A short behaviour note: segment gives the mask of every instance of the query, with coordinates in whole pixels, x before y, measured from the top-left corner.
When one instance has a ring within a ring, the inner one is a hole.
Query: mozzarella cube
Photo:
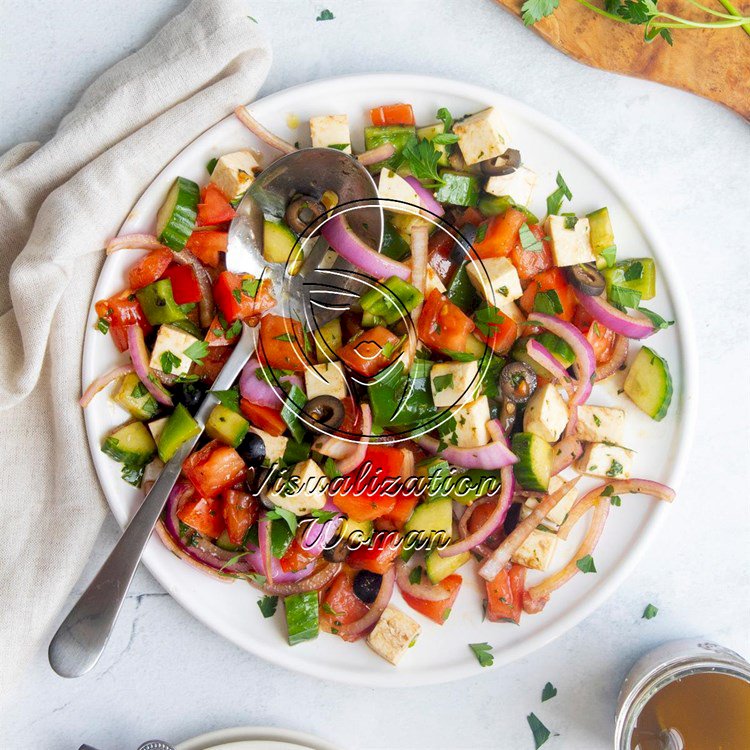
[[[254,179],[256,171],[261,168],[255,156],[250,150],[243,150],[224,155],[219,158],[211,175],[210,182],[216,185],[227,199],[231,201],[239,199],[246,191]]]
[[[481,261],[473,260],[467,266],[467,273],[471,282],[479,293],[488,303],[499,307],[521,297],[523,292],[517,270],[510,260],[506,258],[489,258]]]
[[[487,422],[491,419],[488,399],[485,395],[480,398],[460,406],[451,409],[455,422],[455,432],[447,434],[447,441],[461,447],[477,447],[485,445],[491,440],[487,427]]]
[[[473,395],[479,384],[479,374],[477,360],[468,362],[448,362],[434,364],[430,371],[430,380],[434,406],[441,408],[452,407],[460,402],[464,403],[473,399]]]
[[[437,289],[440,293],[446,293],[446,288],[439,276],[429,263],[428,263],[426,267],[425,288],[424,295],[426,299],[433,289]]]
[[[582,405],[577,408],[578,420],[576,426],[576,437],[585,442],[605,442],[619,444],[623,438],[625,419],[624,409],[589,405]]]
[[[187,349],[197,342],[197,338],[179,328],[169,325],[161,325],[152,352],[150,367],[157,370],[177,376],[187,374],[192,364],[192,360],[184,354]]]
[[[537,179],[536,173],[522,165],[509,175],[498,175],[489,177],[486,182],[485,187],[486,192],[496,196],[508,196],[518,205],[526,206],[530,201]]]
[[[453,131],[458,137],[458,144],[464,159],[467,165],[472,165],[484,160],[502,155],[510,145],[510,137],[499,113],[496,108],[491,107],[452,125]]]
[[[568,228],[571,217],[549,215],[545,224],[545,230],[550,239],[552,253],[555,265],[562,267],[591,262],[595,260],[590,238],[590,226],[588,218],[580,218],[576,220],[575,224],[572,228]]]
[[[342,400],[347,397],[348,393],[346,380],[340,362],[332,361],[308,367],[305,371],[305,379],[306,393],[308,400],[324,394]]]
[[[378,195],[382,202],[383,208],[400,213],[414,214],[419,212],[421,205],[419,197],[415,190],[403,177],[388,169],[382,169],[380,175],[378,186]]]
[[[257,435],[263,440],[265,451],[264,465],[271,466],[276,462],[281,461],[286,451],[288,438],[281,436],[274,436],[260,429],[250,426],[249,430]]]
[[[149,430],[155,442],[158,444],[165,425],[169,418],[167,417],[163,417],[152,421],[147,424]]]
[[[570,510],[575,503],[579,494],[577,488],[571,488],[545,517],[543,524],[547,525],[555,530],[563,523]],[[552,494],[561,488],[565,481],[558,476],[554,476],[550,478],[548,489],[548,494]],[[538,505],[539,499],[531,497],[525,501],[525,506],[522,512],[522,516],[525,517]]]
[[[405,653],[414,643],[421,631],[421,626],[413,619],[392,605],[388,605],[382,614],[371,633],[367,636],[367,643],[373,651],[392,664],[396,666]]]
[[[577,463],[576,467],[579,472],[586,474],[605,478],[628,479],[631,475],[635,452],[620,446],[604,443],[589,443]]]
[[[554,385],[550,383],[538,388],[530,398],[524,413],[524,431],[532,433],[550,443],[556,442],[564,430],[568,422],[568,410],[567,405]]]
[[[510,302],[501,305],[497,305],[499,312],[503,315],[509,318],[518,324],[525,323],[526,317],[523,312],[515,302]]]
[[[547,569],[555,553],[558,541],[555,533],[534,529],[529,536],[513,554],[511,558],[513,562],[520,564],[526,567],[542,571]]]
[[[312,146],[319,147],[346,146],[340,149],[345,153],[352,154],[351,139],[347,114],[339,115],[318,116],[310,118],[310,130]]]
[[[267,493],[267,499],[275,505],[290,511],[299,516],[303,516],[314,510],[323,508],[327,500],[328,479],[320,467],[312,459],[308,459],[295,465],[289,474],[280,478],[274,482],[273,487]]]

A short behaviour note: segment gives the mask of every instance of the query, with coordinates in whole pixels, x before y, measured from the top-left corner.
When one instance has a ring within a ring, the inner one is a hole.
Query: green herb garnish
[[[488,667],[493,665],[494,661],[494,657],[492,653],[492,647],[487,643],[480,643],[468,644],[475,656],[481,667]]]

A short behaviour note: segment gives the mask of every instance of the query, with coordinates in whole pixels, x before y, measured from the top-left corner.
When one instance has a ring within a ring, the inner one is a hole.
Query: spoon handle
[[[167,463],[108,557],[90,584],[80,597],[58,629],[50,644],[48,653],[50,665],[62,677],[77,677],[89,671],[97,662],[107,643],[150,535],[182,470],[182,465],[203,432],[207,418],[218,400],[210,392],[204,399],[194,417],[201,431],[182,445]],[[240,340],[213,384],[213,390],[224,390],[229,388],[255,350],[255,335],[244,325]]]

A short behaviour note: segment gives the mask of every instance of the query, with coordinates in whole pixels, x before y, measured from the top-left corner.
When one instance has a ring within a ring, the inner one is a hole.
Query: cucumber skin
[[[667,414],[671,403],[674,390],[673,386],[673,382],[667,361],[653,350],[644,345],[632,364],[624,385],[626,393],[637,406],[655,421],[662,421]],[[658,407],[653,413],[642,406],[627,390],[627,382],[641,355],[647,356],[653,358],[659,362],[662,368],[664,377],[663,390],[661,401]]]
[[[145,465],[152,459],[156,452],[156,446],[150,433],[143,423],[139,421],[133,421],[119,428],[106,438],[102,446],[102,451],[111,458],[120,463],[130,463],[134,465]],[[137,441],[142,444],[137,451],[129,450],[122,447],[121,440],[118,435],[122,436],[123,432],[129,434],[135,431],[139,433],[136,437]]]
[[[548,488],[552,458],[552,449],[550,445],[537,436],[530,433],[516,433],[512,439],[512,450],[518,456],[519,460],[513,467],[516,480],[524,489],[546,492]],[[536,453],[541,449],[541,443],[547,446],[545,461],[546,465],[546,478],[538,475],[538,467],[534,467]]]
[[[197,208],[200,198],[200,189],[196,182],[178,176],[173,184],[165,202],[159,212],[158,225],[162,223],[163,219],[162,214],[171,198],[174,202],[163,225],[158,227],[158,240],[166,246],[176,251],[182,250],[194,229],[197,216]],[[172,195],[176,190],[176,196]]]

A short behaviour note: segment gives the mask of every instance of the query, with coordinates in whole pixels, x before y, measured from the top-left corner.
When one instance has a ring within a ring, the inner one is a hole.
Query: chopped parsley
[[[217,399],[221,405],[235,412],[239,413],[239,393],[236,387],[228,390],[214,390],[210,391]]]
[[[643,265],[641,261],[634,261],[628,265],[624,272],[623,277],[625,281],[631,281],[640,280],[643,275]]]
[[[628,307],[633,308],[637,308],[641,299],[641,292],[617,285],[612,285],[608,291],[609,300],[614,306],[622,310]]]
[[[106,335],[109,329],[110,324],[105,318],[99,317],[96,324],[96,327],[101,333]]]
[[[609,268],[613,267],[616,259],[616,255],[617,249],[615,245],[611,245],[603,249],[599,254],[604,260],[606,264]]]
[[[638,307],[638,311],[647,317],[656,330],[662,330],[674,325],[675,321],[668,321],[666,320],[658,314],[643,307]]]
[[[166,351],[161,354],[160,361],[162,371],[167,374],[170,374],[174,368],[179,367],[182,360],[170,351]]]
[[[218,162],[218,158],[214,157],[208,161],[206,165],[206,170],[210,176],[213,172]]]
[[[421,582],[423,572],[421,566],[416,566],[409,574],[409,582],[415,585]]]
[[[334,144],[328,144],[328,147],[331,148],[342,151],[344,151],[351,146],[350,145],[349,143],[338,143]]]
[[[538,253],[543,251],[543,241],[537,238],[526,223],[523,223],[519,229],[519,239],[524,250],[532,252]]]
[[[436,186],[443,183],[437,168],[441,154],[435,147],[432,142],[426,139],[419,139],[415,136],[411,136],[402,150],[402,157],[407,163],[412,174],[421,181]]]
[[[296,533],[297,527],[297,518],[295,513],[275,505],[274,509],[266,514],[266,518],[270,520],[284,520],[292,534]],[[294,494],[293,493],[285,493],[287,494]]]
[[[556,177],[557,189],[547,197],[547,214],[557,214],[561,207],[563,200],[567,198],[568,200],[572,200],[572,194],[561,174],[558,172]],[[540,0],[531,0],[534,2],[538,2]],[[530,0],[526,0],[525,6]]]
[[[334,511],[316,510],[312,510],[311,516],[316,519],[318,523],[324,524],[332,520],[340,514]]]
[[[432,381],[436,392],[440,392],[448,388],[452,388],[454,384],[453,377],[453,373],[447,373],[447,374],[434,377]]]
[[[535,745],[535,750],[539,750],[547,741],[551,735],[550,730],[538,719],[534,713],[532,713],[527,716],[527,721],[532,732]]]
[[[208,354],[208,343],[204,341],[196,341],[184,350],[183,354],[198,365],[201,366],[203,363],[203,358]]]
[[[241,290],[243,294],[251,298],[255,298],[261,283],[259,279],[251,278],[245,278],[241,283]]]
[[[595,414],[594,415],[593,413],[592,418],[596,426],[601,426],[601,421],[599,417]]]
[[[659,611],[657,607],[650,603],[649,603],[644,610],[642,615],[642,619],[653,619],[657,615]]]
[[[558,294],[553,288],[536,294],[533,307],[533,311],[549,315],[553,315],[563,313],[563,307]]]
[[[131,398],[137,399],[141,398],[147,395],[148,391],[144,384],[139,381],[134,387],[131,392]]]
[[[488,223],[484,223],[478,227],[475,237],[475,242],[479,243],[480,242],[484,241],[487,231],[488,227]]]
[[[558,691],[552,684],[551,682],[547,682],[544,687],[542,692],[541,701],[544,702],[556,696]]]
[[[564,224],[565,229],[570,230],[574,230],[578,220],[577,216],[573,214],[566,214]]]
[[[278,603],[278,596],[265,596],[257,601],[258,606],[264,618],[270,618],[275,614]]]
[[[328,9],[323,9],[320,13],[315,20],[318,21],[324,21],[333,20],[335,17],[333,13]]]
[[[492,327],[504,325],[505,320],[505,316],[495,307],[490,304],[476,310],[475,317],[476,328],[485,336],[489,337],[497,333]]]
[[[488,643],[485,642],[479,643],[468,644],[475,656],[481,667],[488,667],[493,665],[494,661],[494,657],[492,653],[492,648]]]
[[[597,573],[594,562],[592,555],[586,555],[576,561],[576,567],[584,573]]]
[[[623,465],[614,459],[612,459],[610,466],[606,473],[607,476],[612,477],[618,476],[622,474],[623,470]]]
[[[454,120],[451,114],[447,108],[443,107],[438,109],[436,116],[442,122],[446,133],[451,130]]]

